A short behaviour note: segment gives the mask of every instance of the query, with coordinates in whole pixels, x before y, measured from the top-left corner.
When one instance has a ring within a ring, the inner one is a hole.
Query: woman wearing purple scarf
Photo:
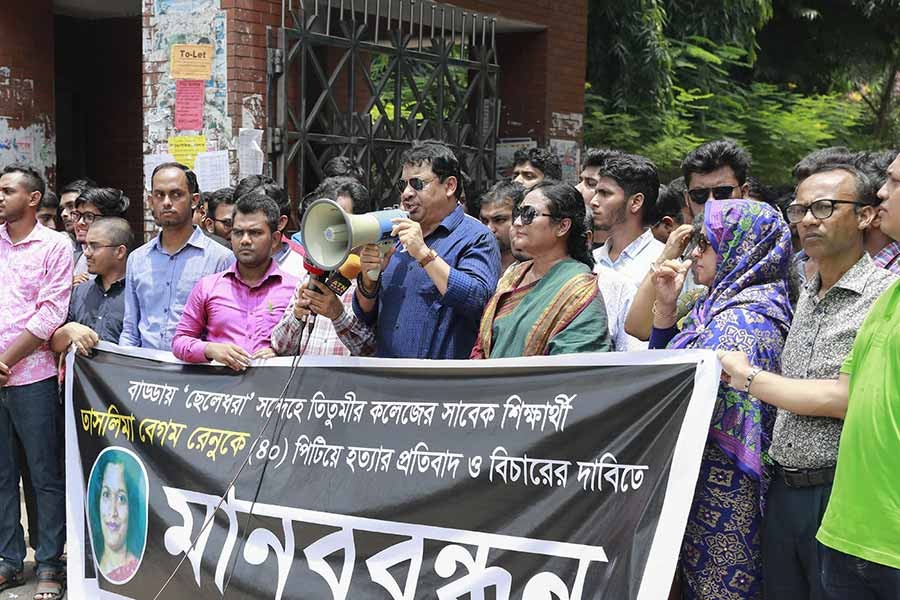
[[[697,228],[689,261],[666,261],[652,277],[657,291],[650,347],[738,350],[748,353],[752,363],[779,373],[781,354],[792,316],[786,282],[791,254],[791,234],[780,214],[764,203],[742,200],[726,200],[707,203],[702,226]],[[720,385],[680,556],[683,598],[721,599],[726,598],[758,599],[762,596],[760,549],[760,526],[768,482],[767,453],[776,411],[743,391],[743,381],[734,387]],[[699,300],[679,331],[676,326],[676,301],[688,268],[692,268],[696,282],[708,286],[710,292]]]

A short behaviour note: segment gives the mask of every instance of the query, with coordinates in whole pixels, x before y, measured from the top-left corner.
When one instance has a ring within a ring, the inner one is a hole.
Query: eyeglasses
[[[693,201],[698,204],[704,204],[709,198],[711,192],[713,197],[715,200],[723,200],[732,198],[735,186],[718,186],[711,188],[699,188],[688,190],[688,194]]]
[[[212,220],[217,223],[221,223],[224,227],[229,229],[233,227],[233,220],[231,219],[217,219],[213,218]]]
[[[398,188],[401,193],[406,190],[407,185],[417,192],[421,191],[435,179],[425,179],[414,177],[407,180],[400,179],[397,183]]]
[[[102,216],[95,213],[88,212],[72,211],[70,214],[72,222],[76,223],[83,219],[85,223],[89,225],[93,223],[97,218]]]
[[[512,221],[514,222],[519,219],[522,225],[530,225],[537,217],[542,216],[553,217],[553,215],[548,213],[540,213],[536,207],[530,205],[526,206],[519,205],[521,206],[514,207],[512,213]]]
[[[695,249],[699,249],[700,253],[705,253],[711,244],[700,226],[695,226],[694,231],[680,258],[683,261],[688,259]]]
[[[785,211],[786,216],[789,223],[794,224],[800,223],[803,219],[808,211],[812,212],[813,217],[820,220],[830,218],[834,211],[834,204],[848,204],[860,206],[864,206],[867,204],[860,202],[848,201],[829,199],[820,199],[808,205],[794,203],[788,206]]]
[[[94,254],[98,249],[103,248],[113,248],[118,247],[122,244],[98,244],[86,243],[83,249],[85,255]]]

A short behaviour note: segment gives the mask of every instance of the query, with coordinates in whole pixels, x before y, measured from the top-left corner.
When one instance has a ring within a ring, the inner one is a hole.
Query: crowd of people
[[[561,161],[545,148],[517,152],[512,177],[477,195],[466,189],[459,159],[440,141],[417,142],[403,154],[397,189],[404,216],[393,219],[394,246],[385,254],[375,244],[356,248],[360,275],[336,289],[314,274],[302,245],[287,237],[288,224],[316,200],[328,198],[353,215],[377,209],[358,165],[341,156],[325,165],[327,178],[292,211],[286,191],[265,175],[246,177],[234,188],[201,192],[193,171],[179,163],[163,163],[154,169],[147,201],[159,233],[138,248],[126,215],[130,202],[123,192],[84,179],[68,183],[55,195],[30,165],[7,165],[0,179],[0,432],[8,442],[0,451],[0,590],[22,583],[26,541],[20,524],[19,479],[25,490],[41,600],[64,594],[65,492],[61,461],[60,355],[70,348],[88,356],[99,342],[166,351],[189,363],[214,362],[240,372],[272,356],[321,355],[427,359],[486,359],[569,353],[699,348],[718,351],[723,370],[671,597],[715,599],[900,599],[900,490],[891,477],[900,469],[900,317],[900,155],[827,148],[804,157],[794,168],[796,187],[779,195],[750,177],[750,156],[731,140],[701,144],[684,158],[681,178],[660,186],[658,168],[645,157],[608,149],[587,151],[576,186],[562,181]]]

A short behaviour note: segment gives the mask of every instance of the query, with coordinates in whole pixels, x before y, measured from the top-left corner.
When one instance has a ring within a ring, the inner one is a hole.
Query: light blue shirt
[[[234,256],[231,250],[209,239],[194,225],[194,230],[184,247],[171,255],[161,247],[159,235],[133,252],[128,258],[126,267],[125,308],[123,327],[119,341],[120,345],[171,351],[173,337],[183,312],[187,298],[195,284],[201,277],[223,271],[233,263]]]
[[[595,263],[611,268],[631,280],[638,288],[652,265],[662,253],[665,246],[653,236],[652,231],[648,229],[625,248],[621,252],[614,262],[609,258],[609,249],[611,240],[593,251]]]

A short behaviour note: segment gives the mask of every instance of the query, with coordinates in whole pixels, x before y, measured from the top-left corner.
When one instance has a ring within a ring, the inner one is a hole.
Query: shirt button
[[[164,313],[167,313],[168,311],[167,307],[166,309],[163,310]]]

